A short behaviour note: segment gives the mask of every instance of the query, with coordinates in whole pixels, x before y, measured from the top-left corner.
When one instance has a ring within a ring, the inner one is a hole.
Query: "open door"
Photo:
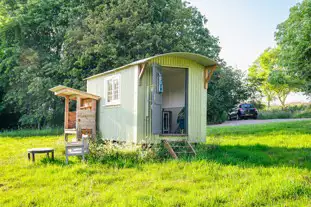
[[[152,80],[153,84],[152,99],[152,133],[155,134],[161,134],[162,132],[162,102],[163,84],[162,69],[160,65],[156,64],[152,64]]]

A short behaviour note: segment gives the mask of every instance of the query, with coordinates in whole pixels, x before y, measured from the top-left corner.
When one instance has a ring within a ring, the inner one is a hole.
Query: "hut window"
[[[106,105],[115,105],[120,104],[120,75],[114,75],[105,79],[105,84],[106,92],[105,90],[106,100]]]

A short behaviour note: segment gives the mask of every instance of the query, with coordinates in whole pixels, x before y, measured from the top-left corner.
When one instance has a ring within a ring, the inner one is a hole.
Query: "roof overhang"
[[[74,100],[78,97],[85,99],[88,98],[98,100],[100,99],[100,97],[96,95],[82,91],[68,87],[61,85],[57,85],[59,86],[54,87],[48,90],[53,91],[56,96],[67,97],[68,97],[73,100]]]
[[[85,79],[86,80],[87,80],[102,76],[106,74],[113,73],[131,66],[136,65],[143,64],[153,59],[161,57],[178,57],[191,60],[205,67],[213,66],[217,65],[217,62],[205,56],[199,54],[183,52],[171,52],[173,53],[168,53],[154,56],[150,57],[140,60],[136,61],[131,63],[112,70],[111,70],[101,73],[91,76]]]

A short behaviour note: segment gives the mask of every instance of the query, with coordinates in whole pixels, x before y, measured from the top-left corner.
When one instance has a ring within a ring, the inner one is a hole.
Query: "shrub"
[[[42,130],[34,129],[24,129],[8,131],[0,131],[0,137],[26,137],[41,136],[45,136],[60,135],[64,133],[64,132],[63,128],[47,128],[45,129],[40,129]]]
[[[144,150],[141,146],[125,144],[108,141],[105,141],[100,143],[98,142],[90,143],[90,149],[89,160],[90,162],[106,164],[109,166],[119,168],[125,168],[138,167],[142,164],[148,162],[153,162],[159,160],[158,152],[154,148],[148,147]]]
[[[292,118],[292,113],[290,112],[284,111],[280,111],[274,110],[272,111],[264,111],[260,112],[258,118],[261,119],[279,119]]]
[[[299,104],[295,105],[291,105],[285,106],[287,107],[283,109],[279,106],[275,106],[268,110],[265,110],[259,111],[259,119],[273,119],[296,118],[311,118],[311,105],[307,104]]]
[[[301,113],[297,113],[293,115],[293,118],[311,118],[311,110],[309,111],[302,111]]]

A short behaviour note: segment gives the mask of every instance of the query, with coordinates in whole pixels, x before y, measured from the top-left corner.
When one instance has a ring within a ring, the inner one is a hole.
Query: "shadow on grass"
[[[291,167],[311,170],[311,148],[296,148],[276,147],[272,147],[265,145],[214,145],[200,144],[195,147],[198,156],[194,157],[181,157],[178,162],[187,162],[204,160],[207,161],[212,161],[224,165],[234,165],[242,167],[287,167]],[[102,164],[108,167],[117,168],[141,168],[144,164],[157,163],[165,163],[173,159],[170,156],[162,157],[142,158],[135,153],[130,153],[123,154],[118,152],[114,154],[106,154],[95,159],[88,155],[87,160],[88,165],[93,165]],[[46,157],[46,158],[41,159],[41,163],[45,165],[52,164],[50,165],[67,166],[64,159],[55,158],[55,160],[52,160]],[[73,162],[69,160],[69,165],[82,162],[80,156],[78,161]]]
[[[88,163],[88,160],[84,161],[82,160],[82,156],[77,156],[75,157],[79,159],[78,160],[72,161],[70,159],[68,160],[68,164],[66,164],[65,158],[65,154],[63,158],[65,159],[53,158],[55,159],[53,160],[50,158],[46,157],[41,159],[40,162],[41,164],[46,165],[50,165],[65,166],[69,166],[71,165],[83,163],[83,162]]]
[[[50,164],[50,165],[53,164],[51,165],[65,166],[66,164],[64,160],[62,159],[56,158],[55,157],[53,161],[51,158],[46,157],[40,160],[41,164],[47,165]]]
[[[305,168],[311,170],[311,148],[297,148],[275,147],[269,147],[271,146],[256,144],[258,145],[248,145],[244,146],[240,145],[198,145],[196,148],[197,153],[197,157],[191,160],[201,160],[214,161],[221,164],[228,165],[235,165],[243,167],[253,167],[255,166],[272,167],[274,166],[279,167],[283,166],[288,167]]]

